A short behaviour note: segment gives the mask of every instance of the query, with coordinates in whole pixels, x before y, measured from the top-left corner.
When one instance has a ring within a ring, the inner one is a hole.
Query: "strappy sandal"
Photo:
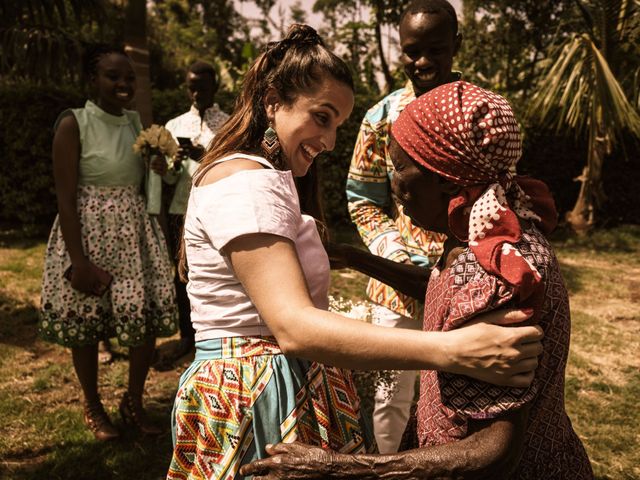
[[[158,435],[162,433],[162,429],[149,420],[143,407],[141,402],[134,402],[128,392],[125,392],[120,403],[119,408],[121,416],[125,424],[134,426],[136,428],[142,433],[148,435]]]

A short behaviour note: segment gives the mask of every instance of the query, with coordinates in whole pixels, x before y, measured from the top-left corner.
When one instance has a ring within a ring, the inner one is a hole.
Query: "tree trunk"
[[[590,200],[589,190],[589,167],[585,166],[581,175],[575,178],[574,181],[582,182],[577,200],[572,210],[566,214],[566,219],[573,231],[581,236],[585,234],[592,228],[593,204]]]
[[[567,213],[566,218],[573,231],[580,235],[584,235],[588,232],[595,226],[597,209],[602,206],[606,197],[604,191],[602,181],[602,167],[605,156],[610,153],[611,143],[608,137],[604,135],[596,135],[594,140],[589,142],[592,146],[589,150],[587,165],[584,168],[582,174],[574,179],[582,183],[576,203],[572,211]]]
[[[146,0],[129,0],[126,7],[126,13],[124,29],[124,35],[125,49],[132,61],[137,80],[137,90],[133,106],[140,114],[142,123],[145,128],[149,126],[153,123],[151,93],[151,87],[149,67],[149,53],[147,45],[146,22]]]
[[[389,69],[389,67],[385,57],[382,39],[381,27],[384,21],[383,14],[383,10],[381,2],[376,2],[375,9],[376,22],[374,27],[376,40],[380,61],[380,66],[385,79],[385,85],[383,94],[386,95],[390,93],[393,87],[393,78]]]

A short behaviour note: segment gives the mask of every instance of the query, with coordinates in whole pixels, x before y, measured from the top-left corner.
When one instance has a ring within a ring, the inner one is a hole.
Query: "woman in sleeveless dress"
[[[54,174],[59,213],[55,220],[47,246],[43,279],[39,332],[44,339],[71,348],[74,367],[84,394],[84,421],[98,440],[108,440],[120,436],[104,409],[98,393],[97,376],[98,341],[115,337],[120,345],[129,347],[129,382],[119,407],[122,418],[145,433],[156,434],[162,431],[147,419],[142,404],[142,393],[153,353],[155,337],[172,335],[176,328],[175,296],[172,283],[172,269],[163,235],[156,221],[146,213],[144,198],[140,192],[145,170],[143,158],[133,152],[132,146],[142,127],[138,114],[124,108],[132,100],[135,90],[135,77],[130,61],[123,50],[97,45],[87,52],[84,61],[85,72],[95,93],[94,100],[88,100],[84,107],[63,112],[56,121],[53,148]]]

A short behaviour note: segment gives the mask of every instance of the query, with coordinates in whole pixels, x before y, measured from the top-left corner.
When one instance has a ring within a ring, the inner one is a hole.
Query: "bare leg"
[[[120,412],[125,422],[132,424],[143,433],[153,435],[161,434],[162,429],[158,427],[149,421],[143,408],[142,399],[145,381],[152,361],[155,347],[155,339],[149,339],[145,344],[137,347],[130,347],[129,352],[130,365],[129,372],[129,385],[128,392],[125,393],[120,404]]]
[[[83,391],[86,405],[95,405],[100,403],[97,384],[98,366],[98,344],[94,345],[79,347],[73,347],[72,350],[73,365]]]
[[[120,435],[111,422],[101,403],[98,391],[97,381],[98,373],[98,344],[88,346],[72,348],[72,355],[74,367],[82,388],[85,399],[84,414],[84,422],[94,434],[95,438],[101,441],[111,440],[116,438]]]
[[[147,340],[143,345],[129,348],[129,382],[128,391],[132,400],[136,402],[141,402],[146,379],[153,357],[155,346],[155,338]]]

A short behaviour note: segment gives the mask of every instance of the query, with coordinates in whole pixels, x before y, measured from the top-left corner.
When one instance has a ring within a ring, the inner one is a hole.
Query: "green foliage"
[[[627,51],[625,41],[629,39],[628,28],[640,24],[640,11],[632,6],[632,2],[605,2],[603,7],[598,2],[584,2],[583,9],[585,23],[582,27],[583,33],[576,32],[554,50],[556,61],[549,66],[532,102],[530,112],[532,118],[540,124],[549,123],[559,130],[568,127],[579,139],[592,135],[607,136],[611,141],[620,140],[626,128],[635,136],[640,137],[640,116],[628,99],[614,71],[620,72],[620,80],[636,75],[640,68],[636,66],[636,71],[624,69],[624,65],[613,63],[626,57],[620,51]]]
[[[0,142],[0,220],[19,223],[33,228],[47,230],[50,226],[57,210],[53,183],[51,157],[52,128],[57,115],[67,108],[80,107],[84,102],[83,97],[74,91],[51,86],[37,86],[25,84],[0,85],[0,102],[3,106],[2,115],[2,125],[3,133]]]
[[[159,90],[153,89],[152,94],[154,124],[166,125],[167,121],[187,111],[190,107],[190,102],[185,88],[177,88],[175,89]]]
[[[385,90],[390,91],[398,85],[394,81],[393,75],[388,66],[390,62],[383,50],[381,30],[383,26],[392,25],[395,29],[401,13],[407,4],[409,0],[316,0],[313,6],[313,12],[322,13],[325,21],[325,26],[321,27],[319,32],[331,49],[346,49],[345,60],[351,65],[356,83],[363,89],[368,89],[371,93],[378,92],[376,73],[381,69],[385,79]]]
[[[53,125],[58,115],[65,109],[83,107],[86,97],[75,89],[25,83],[21,84],[0,84],[0,102],[3,106],[2,113],[2,133],[0,140],[0,223],[17,223],[37,232],[48,231],[57,212],[51,157],[51,146],[53,138]],[[152,97],[155,123],[164,124],[170,119],[189,110],[190,103],[184,88],[168,90],[154,90]],[[225,90],[217,92],[216,100],[224,111],[230,111],[235,95]]]
[[[242,55],[243,41],[235,37],[234,33],[229,31],[229,27],[220,28],[222,20],[240,28],[238,14],[225,2],[195,2],[184,0],[170,0],[161,2],[155,2],[148,17],[149,33],[148,37],[151,54],[152,80],[156,88],[175,88],[182,84],[187,67],[196,60],[206,61],[216,66],[218,70],[226,72],[232,65],[239,67],[243,62]],[[221,4],[222,11],[216,12],[215,3]],[[222,82],[228,82],[227,78],[223,75]]]
[[[611,155],[615,146],[623,143],[625,134],[629,133],[634,137],[640,137],[640,117],[635,106],[628,99],[623,85],[635,84],[640,71],[637,63],[629,64],[623,52],[629,52],[629,44],[638,42],[637,28],[640,23],[640,9],[636,1],[628,0],[605,1],[601,0],[576,1],[583,20],[577,24],[576,30],[549,53],[555,57],[555,61],[550,60],[528,110],[532,121],[539,125],[550,125],[557,128],[558,132],[568,130],[578,138],[586,140],[588,145],[585,165],[580,180],[582,184],[575,206],[568,218],[573,228],[579,231],[587,230],[594,225],[598,214],[602,211],[606,197],[603,181],[605,158]],[[640,58],[637,52],[633,57]]]
[[[53,77],[77,80],[82,47],[87,42],[100,40],[105,41],[116,41],[121,38],[120,21],[122,12],[119,6],[106,0],[38,0],[34,1],[1,1],[0,6],[0,72],[4,75],[27,78],[37,81],[46,81]]]
[[[495,0],[489,1],[463,0],[463,21],[460,28],[463,38],[461,50],[456,58],[457,63],[467,79],[484,87],[507,95],[511,102],[515,102],[517,111],[528,102],[529,93],[536,84],[542,69],[541,62],[547,57],[547,50],[557,37],[563,35],[563,28],[571,18],[568,17],[573,0],[548,1],[532,0]]]

